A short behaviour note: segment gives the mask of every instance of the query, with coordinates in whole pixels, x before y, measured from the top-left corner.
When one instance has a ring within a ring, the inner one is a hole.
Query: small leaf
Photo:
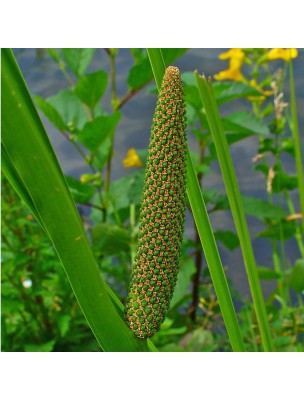
[[[61,49],[62,54],[65,62],[73,73],[77,76],[79,76],[83,74],[89,65],[94,54],[95,50],[96,49],[88,48],[64,48],[66,49]]]
[[[110,155],[112,146],[112,142],[113,140],[111,135],[108,135],[104,141],[103,141],[101,146],[99,146],[94,154],[93,162],[93,166],[98,170],[102,170],[104,166],[108,160]]]
[[[113,132],[121,117],[121,114],[118,110],[109,116],[100,116],[96,118],[92,121],[87,122],[81,132],[77,136],[78,140],[86,147],[91,151],[95,151],[108,137],[112,136]]]
[[[298,186],[298,181],[296,176],[293,176],[283,172],[276,172],[274,178],[272,182],[272,192],[274,193],[278,193],[285,190],[293,190],[297,188]]]
[[[41,344],[27,344],[24,346],[24,350],[27,352],[51,352],[53,349],[55,344],[55,340],[54,340]]]
[[[138,64],[146,57],[146,49],[142,48],[130,48],[130,51],[137,65]]]
[[[213,346],[214,342],[214,340],[211,331],[207,330],[203,328],[198,328],[185,335],[183,339],[179,342],[179,345],[184,348],[185,351],[194,352],[209,351],[212,346]]]
[[[81,130],[83,126],[88,120],[87,116],[82,103],[77,97],[75,93],[72,89],[64,89],[54,96],[48,98],[47,101],[59,114],[64,122],[65,126],[72,132],[76,130]]]
[[[58,51],[56,49],[52,48],[47,48],[46,51],[55,62],[58,63],[60,60],[60,55]]]
[[[304,259],[300,259],[296,261],[295,265],[290,273],[289,284],[292,289],[297,292],[300,292],[304,290]]]
[[[94,194],[95,190],[95,188],[87,184],[83,183],[82,183],[76,179],[70,176],[65,176],[66,181],[68,185],[70,191],[75,202],[85,203],[89,201],[91,199]]]
[[[71,318],[71,316],[69,315],[62,315],[58,320],[58,325],[61,336],[64,337],[68,331],[70,326]]]
[[[61,131],[63,131],[67,128],[61,116],[57,110],[47,101],[41,97],[39,96],[35,96],[34,98],[39,107],[49,121]]]
[[[260,279],[265,280],[277,279],[281,277],[280,273],[277,272],[270,268],[259,266],[261,267],[257,267],[258,274]]]
[[[153,74],[147,54],[143,57],[139,57],[137,53],[136,61],[139,61],[131,69],[128,76],[127,82],[132,91],[136,90],[142,87],[148,83],[153,78]],[[171,48],[162,49],[162,54],[166,65],[169,66],[174,60],[178,58],[186,52],[187,52],[187,49]]]
[[[223,124],[225,131],[240,133],[257,134],[267,135],[271,133],[267,125],[263,122],[259,120],[256,116],[249,112],[243,111],[245,112],[237,112],[228,116],[228,117],[222,119]]]
[[[107,85],[108,76],[106,72],[102,70],[89,74],[81,76],[78,81],[75,87],[75,92],[79,99],[86,104],[93,110],[94,107],[102,97],[106,89]]]
[[[116,254],[120,251],[129,251],[130,239],[130,235],[126,229],[114,224],[104,223],[100,223],[95,226],[92,230],[92,242],[95,249],[106,255],[112,254]]]
[[[213,85],[213,89],[216,100],[219,105],[231,100],[250,96],[261,96],[261,94],[255,89],[248,85],[244,84],[240,82],[215,82]]]
[[[290,221],[282,220],[280,221],[275,223],[271,225],[263,231],[257,235],[255,236],[258,237],[262,237],[272,239],[281,240],[281,237],[283,240],[287,240],[291,238],[295,235],[296,231],[296,221],[292,220]]]
[[[287,216],[288,214],[282,207],[275,205],[270,204],[264,200],[248,196],[242,195],[242,199],[245,212],[248,215],[253,216],[261,220],[268,219],[281,219]]]
[[[142,194],[144,183],[144,169],[140,169],[122,178],[116,180],[111,183],[109,192],[117,210],[123,209],[129,207],[131,203],[135,204],[139,204],[141,201]]]
[[[195,272],[195,267],[194,263],[192,259],[188,259],[181,267],[180,272],[179,270],[177,281],[172,300],[171,299],[170,307],[171,309],[178,305],[180,302],[185,296],[186,295],[190,285],[192,276]]]
[[[228,249],[232,251],[233,250],[239,246],[239,240],[238,236],[234,233],[230,231],[225,231],[219,230],[215,232],[214,233],[215,239],[221,241]]]

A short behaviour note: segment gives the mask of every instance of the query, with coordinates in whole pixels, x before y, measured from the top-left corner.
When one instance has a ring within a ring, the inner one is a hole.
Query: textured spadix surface
[[[170,66],[166,69],[158,99],[152,126],[146,170],[143,195],[141,207],[138,243],[131,280],[129,292],[126,303],[125,316],[126,322],[139,338],[150,337],[158,331],[168,309],[172,298],[179,267],[179,260],[183,236],[186,199],[186,115],[182,84],[178,68]]]

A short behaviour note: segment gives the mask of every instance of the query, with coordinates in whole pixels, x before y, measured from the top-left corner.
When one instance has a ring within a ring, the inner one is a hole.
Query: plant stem
[[[260,329],[263,345],[265,351],[272,351],[272,343],[266,310],[257,270],[249,233],[242,202],[239,190],[235,172],[224,131],[212,90],[211,81],[207,82],[206,77],[200,77],[196,70],[195,74],[202,102],[203,103],[216,149],[224,181],[229,202],[239,238],[252,295],[255,309]]]
[[[304,232],[304,178],[302,158],[301,151],[301,143],[300,139],[298,122],[297,113],[297,108],[295,90],[294,76],[292,60],[290,60],[290,85],[291,109],[293,125],[292,128],[294,138],[295,146],[294,144],[295,154],[296,166],[298,182],[300,201],[300,206],[302,217],[302,232]]]
[[[109,51],[111,70],[111,99],[113,110],[114,111],[116,111],[117,107],[117,102],[116,81],[116,71],[115,58],[116,54],[110,50]],[[109,156],[107,163],[106,171],[105,186],[104,188],[106,193],[108,191],[111,179],[111,167],[113,155],[113,147],[114,137],[113,137],[110,149]]]

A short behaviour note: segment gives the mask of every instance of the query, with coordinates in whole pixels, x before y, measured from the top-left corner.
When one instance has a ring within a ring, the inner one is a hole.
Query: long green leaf
[[[299,192],[300,200],[300,205],[302,217],[302,232],[304,232],[304,178],[303,165],[301,151],[301,143],[300,138],[298,121],[297,114],[297,107],[295,89],[294,76],[292,60],[290,60],[290,90],[291,106],[292,120],[293,126],[292,126],[294,141],[295,155],[297,175]]]
[[[2,143],[5,151],[7,163],[5,167],[8,177],[16,188],[18,182],[19,189],[18,193],[26,202],[32,204],[31,211],[36,210],[38,220],[44,227],[58,254],[80,306],[90,325],[102,349],[106,351],[148,351],[147,341],[137,339],[124,322],[118,308],[108,294],[106,284],[101,277],[80,218],[67,186],[54,152],[49,141],[12,52],[5,48],[2,52]],[[19,180],[12,178],[17,172]]]
[[[211,276],[218,299],[223,317],[229,337],[231,345],[234,351],[245,351],[240,329],[229,290],[223,267],[220,258],[202,194],[194,169],[190,154],[188,149],[187,156],[187,193],[198,231]],[[166,68],[162,58],[160,49],[147,49],[148,54],[155,78],[158,89],[160,89],[163,76]]]
[[[205,76],[200,77],[197,71],[195,73],[200,94],[205,110],[217,153],[232,213],[238,234],[243,255],[255,309],[261,334],[263,346],[265,351],[272,351],[272,344],[269,325],[259,279],[249,233],[235,172],[229,150],[223,127],[215,100],[212,90],[211,81],[208,86]]]

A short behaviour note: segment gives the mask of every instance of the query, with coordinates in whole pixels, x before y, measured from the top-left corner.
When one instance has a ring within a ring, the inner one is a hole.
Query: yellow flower
[[[125,168],[134,167],[142,167],[143,165],[143,164],[139,157],[134,148],[130,148],[128,151],[126,158],[125,157],[123,161],[123,165]]]
[[[229,59],[239,59],[243,61],[244,57],[245,57],[245,53],[239,48],[233,48],[228,51],[220,54],[218,57],[218,58],[222,60]]]
[[[229,69],[223,71],[213,76],[217,80],[227,80],[240,81],[244,78],[240,71],[245,57],[245,54],[241,49],[237,48],[233,48],[228,51],[220,54],[218,58],[222,60],[229,59]]]
[[[243,76],[238,68],[234,68],[236,69],[230,69],[222,71],[217,74],[214,75],[214,78],[219,81],[223,80],[227,80],[240,81],[243,79]]]
[[[280,48],[272,48],[267,54],[267,59],[269,60],[282,59],[286,61],[288,61],[298,56],[298,52],[296,48],[290,48],[286,49]]]

